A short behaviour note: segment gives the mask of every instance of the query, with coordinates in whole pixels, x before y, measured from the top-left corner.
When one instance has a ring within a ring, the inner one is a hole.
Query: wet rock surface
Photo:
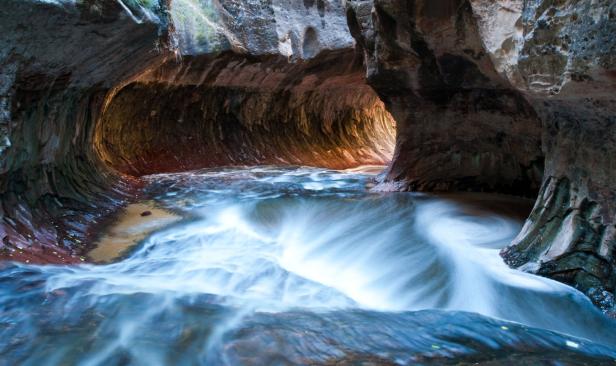
[[[611,312],[616,275],[614,254],[615,240],[615,181],[613,161],[616,138],[614,99],[616,59],[614,32],[614,5],[609,1],[457,1],[347,1],[347,13],[351,31],[365,52],[368,79],[397,121],[399,131],[395,155],[384,189],[457,190],[490,190],[531,195],[541,186],[537,203],[522,232],[503,256],[512,265],[564,281],[594,296],[594,302]]]

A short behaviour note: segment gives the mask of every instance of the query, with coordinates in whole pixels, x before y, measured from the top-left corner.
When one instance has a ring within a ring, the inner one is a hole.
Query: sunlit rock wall
[[[0,193],[2,205],[0,228],[0,258],[46,262],[76,262],[103,217],[138,192],[139,181],[123,175],[208,166],[215,163],[287,163],[326,164],[338,167],[387,161],[393,121],[364,81],[361,60],[356,58],[341,1],[316,1],[78,0],[7,0],[0,3]],[[214,133],[204,136],[201,126],[226,130],[225,142]],[[183,125],[169,112],[180,106],[179,114],[194,116]],[[138,131],[125,128],[129,122],[144,128]],[[104,139],[96,139],[97,131],[108,131]],[[147,163],[162,157],[163,164],[156,166]],[[372,133],[379,135],[374,144]]]
[[[95,143],[104,161],[121,171],[138,175],[155,172],[231,164],[299,164],[343,168],[366,164],[386,164],[390,161],[395,128],[393,121],[376,94],[364,81],[362,60],[353,48],[354,41],[348,30],[343,3],[339,1],[213,1],[175,0],[171,9],[178,49],[175,57],[144,74],[112,98],[98,128]]]
[[[354,51],[325,53],[311,62],[290,64],[284,58],[247,60],[240,56],[228,54],[215,60],[184,59],[180,70],[175,62],[168,63],[155,73],[143,76],[139,81],[124,88],[113,99],[99,125],[95,141],[106,163],[121,171],[136,175],[165,171],[175,171],[223,165],[278,164],[310,165],[333,168],[346,168],[369,164],[386,164],[390,161],[395,137],[395,124],[378,97],[364,82],[361,64],[356,63]]]
[[[293,59],[307,59],[315,57],[321,50],[334,50],[353,47],[353,39],[349,33],[344,15],[344,2],[337,0],[287,0],[255,1],[233,0],[229,1],[211,0],[173,0],[171,15],[177,31],[180,53],[188,55],[211,54],[227,50],[231,50],[237,53],[255,56],[277,54]]]

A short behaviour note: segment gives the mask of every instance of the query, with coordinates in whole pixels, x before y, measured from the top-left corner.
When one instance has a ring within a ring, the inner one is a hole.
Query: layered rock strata
[[[161,56],[156,47],[166,47],[167,31],[164,2],[151,11],[136,7],[129,9],[123,3],[106,1],[88,1],[84,2],[62,1],[6,0],[0,6],[0,90],[2,94],[0,106],[0,140],[2,144],[0,159],[0,193],[2,206],[0,228],[0,257],[15,260],[46,262],[70,262],[81,261],[74,248],[84,242],[90,224],[112,210],[131,190],[131,181],[116,176],[102,165],[91,147],[91,137],[108,91],[123,80],[132,77]]]
[[[246,1],[156,0],[5,0],[0,6],[0,160],[1,195],[0,258],[35,262],[77,262],[96,230],[96,224],[138,192],[140,182],[131,175],[223,164],[282,162],[316,164],[334,159],[339,167],[384,161],[388,143],[371,143],[370,134],[379,133],[388,138],[392,130],[391,121],[375,94],[365,85],[346,26],[343,4],[336,1],[250,2]],[[295,103],[292,111],[283,111],[286,103]],[[287,149],[288,153],[273,151]]]
[[[376,1],[372,7],[371,2],[350,1],[348,15],[351,30],[366,53],[367,77],[398,123],[398,136],[395,157],[387,177],[399,189],[432,191],[475,190],[493,191],[527,195],[535,194],[540,184],[543,167],[543,156],[540,146],[541,124],[533,109],[521,94],[511,88],[507,80],[498,73],[484,48],[470,4],[464,1],[409,2],[405,1]]]
[[[180,64],[172,60],[123,89],[114,97],[100,122],[95,141],[106,162],[120,171],[136,175],[165,171],[178,171],[212,166],[270,164],[310,165],[340,169],[368,164],[385,165],[391,158],[396,126],[379,98],[364,82],[363,69],[352,49],[322,53],[317,59],[293,63],[282,57],[260,57],[248,59],[229,53],[214,58],[184,58]]]
[[[368,79],[397,121],[399,130],[394,161],[387,177],[388,188],[430,190],[493,190],[506,193],[533,194],[540,185],[537,202],[520,235],[502,254],[509,264],[572,284],[589,295],[604,310],[611,311],[616,280],[615,233],[616,225],[616,172],[613,161],[616,151],[616,43],[613,39],[616,30],[615,5],[609,1],[501,0],[497,1],[471,0],[405,1],[399,0],[351,1],[347,11],[351,31],[365,52]]]

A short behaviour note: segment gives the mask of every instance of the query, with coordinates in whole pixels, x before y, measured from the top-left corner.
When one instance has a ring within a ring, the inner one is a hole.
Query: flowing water
[[[616,365],[616,324],[602,315],[579,291],[550,280],[509,269],[497,254],[516,235],[529,208],[526,201],[491,195],[460,195],[436,196],[407,193],[371,193],[368,189],[375,176],[370,170],[334,171],[312,168],[259,167],[239,169],[220,169],[150,176],[147,194],[157,206],[181,215],[184,219],[151,234],[121,260],[106,265],[48,266],[0,263],[0,365],[286,365],[505,364]]]

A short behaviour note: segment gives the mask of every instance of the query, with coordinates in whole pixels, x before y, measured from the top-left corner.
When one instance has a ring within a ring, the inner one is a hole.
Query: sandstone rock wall
[[[109,98],[108,109],[100,123],[95,143],[104,160],[122,171],[138,175],[163,170],[178,170],[216,165],[269,163],[310,164],[338,168],[367,164],[383,164],[389,161],[394,130],[393,121],[374,92],[365,84],[361,57],[355,56],[353,39],[348,31],[343,3],[337,0],[299,1],[232,1],[176,0],[171,4],[170,17],[175,28],[174,37],[177,42],[176,56],[145,72],[128,87]]]
[[[590,295],[593,300],[605,309],[614,311],[613,295],[616,285],[616,174],[614,159],[616,152],[616,17],[616,5],[611,1],[528,1],[522,11],[523,42],[519,47],[518,70],[521,82],[516,84],[538,112],[543,122],[543,148],[546,159],[545,175],[540,197],[523,231],[504,254],[509,263],[570,283]]]
[[[68,1],[6,0],[0,6],[0,131],[1,150],[0,163],[0,195],[2,220],[0,224],[0,256],[4,258],[54,262],[79,261],[72,248],[84,240],[88,224],[116,205],[128,188],[127,183],[103,168],[91,148],[91,137],[108,90],[121,81],[137,73],[162,55],[156,49],[164,46],[167,30],[164,3],[158,4],[154,11],[136,6],[130,8],[118,2],[100,1]]]
[[[344,15],[344,2],[337,0],[288,0],[254,1],[188,0],[174,0],[171,9],[171,17],[176,28],[180,52],[186,55],[195,55],[210,54],[230,50],[235,53],[255,56],[276,54],[291,59],[313,59],[321,50],[330,50],[349,49],[353,47],[353,39],[349,33]]]
[[[472,7],[467,1],[392,1],[375,1],[373,11],[367,1],[349,1],[348,14],[351,30],[366,53],[367,75],[369,81],[388,107],[398,123],[398,136],[395,157],[387,178],[397,189],[439,191],[462,190],[496,191],[526,195],[535,195],[541,180],[543,158],[540,146],[541,127],[539,119],[533,109],[520,93],[512,89],[507,79],[501,76],[484,48]]]
[[[77,262],[94,224],[135,192],[140,181],[122,175],[113,168],[132,174],[206,166],[215,163],[323,163],[333,156],[340,167],[355,164],[384,162],[387,147],[372,145],[371,133],[391,135],[391,120],[377,98],[365,84],[353,50],[353,39],[347,30],[343,3],[333,0],[301,1],[129,0],[4,0],[0,5],[0,197],[2,204],[0,228],[0,258],[46,262]],[[192,118],[177,131],[178,111]],[[203,135],[201,128],[216,119],[209,128],[227,132]],[[155,166],[150,163],[160,157],[163,164]],[[381,125],[373,129],[373,116]]]
[[[106,162],[121,171],[136,175],[165,171],[176,171],[213,166],[263,164],[285,164],[310,165],[334,168],[345,168],[369,164],[386,164],[390,161],[395,137],[395,124],[378,97],[365,83],[361,63],[357,64],[352,50],[329,53],[309,62],[287,63],[286,58],[270,57],[247,60],[235,54],[221,55],[215,59],[185,58],[181,64],[171,62],[123,89],[113,99],[101,121],[95,141]]]
[[[468,189],[532,194],[542,183],[536,205],[521,234],[503,254],[510,264],[564,281],[578,287],[606,310],[613,305],[613,293],[616,282],[615,234],[616,185],[613,159],[616,147],[615,72],[616,68],[615,5],[612,1],[479,0],[400,1],[396,0],[357,1],[349,0],[347,12],[352,33],[365,51],[368,81],[381,96],[400,126],[395,158],[388,176],[389,187],[433,190]]]

